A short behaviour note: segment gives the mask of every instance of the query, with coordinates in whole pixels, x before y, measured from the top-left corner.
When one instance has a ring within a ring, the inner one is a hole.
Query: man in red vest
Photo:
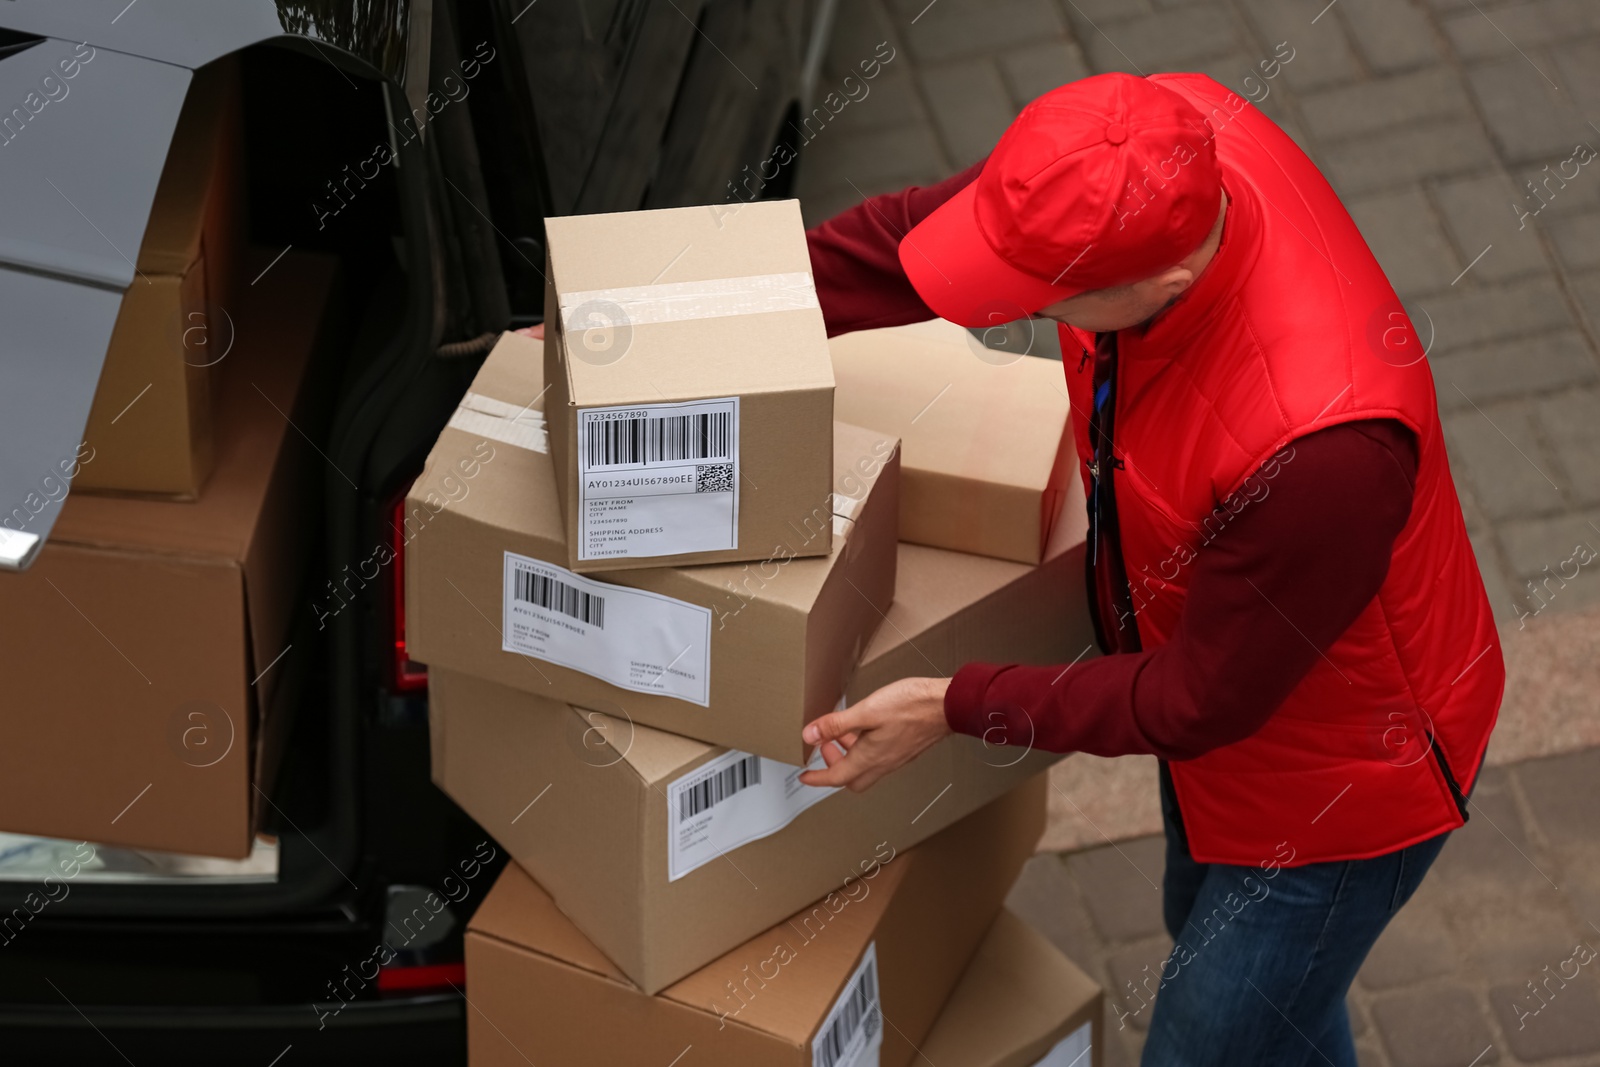
[[[1167,843],[1163,917],[1176,945],[1158,978],[1114,995],[1123,1023],[1159,988],[1143,1060],[1146,1065],[1357,1063],[1343,998],[1372,943],[1415,889],[1451,830],[1464,823],[1505,678],[1496,630],[1449,471],[1430,369],[1398,299],[1332,188],[1290,138],[1247,102],[1203,75],[1102,75],[1064,86],[1027,105],[986,160],[939,185],[871,199],[810,232],[816,286],[831,334],[940,317],[974,328],[1035,316],[1057,321],[1090,519],[1091,601],[1104,658],[1048,667],[971,663],[947,679],[905,679],[806,727],[805,742],[823,745],[828,767],[801,780],[862,790],[954,730],[997,744],[1160,758]]]

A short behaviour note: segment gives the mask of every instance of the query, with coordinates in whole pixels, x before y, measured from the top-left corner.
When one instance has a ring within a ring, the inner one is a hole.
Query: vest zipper
[[[1091,539],[1090,549],[1086,556],[1086,580],[1091,593],[1089,599],[1098,642],[1105,651],[1137,652],[1141,648],[1136,625],[1124,625],[1136,614],[1123,560],[1115,505],[1114,472],[1125,466],[1115,455],[1114,445],[1119,405],[1120,359],[1115,333],[1110,336],[1107,353],[1101,353],[1102,335],[1096,335],[1095,372],[1091,380],[1091,412],[1088,430],[1092,456],[1086,465],[1091,477],[1088,505]],[[1108,590],[1108,607],[1116,617],[1118,638],[1111,642],[1109,621],[1101,617],[1099,595],[1103,577]],[[1109,558],[1101,561],[1098,550],[1104,540]],[[1101,568],[1110,568],[1102,576]]]
[[[1468,800],[1461,790],[1457,780],[1444,755],[1433,733],[1429,731],[1428,736],[1430,749],[1450,791],[1452,799],[1464,823],[1469,819]]]

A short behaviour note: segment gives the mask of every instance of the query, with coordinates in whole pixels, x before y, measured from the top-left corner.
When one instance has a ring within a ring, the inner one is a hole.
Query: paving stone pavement
[[[818,89],[851,99],[805,146],[798,190],[809,225],[876,193],[933,182],[981,158],[1025,102],[1065,81],[1103,71],[1203,70],[1257,103],[1312,156],[1343,197],[1426,340],[1467,526],[1500,624],[1509,669],[1506,699],[1469,825],[1455,835],[1429,879],[1376,947],[1349,998],[1363,1065],[1474,1067],[1484,1064],[1600,1065],[1600,959],[1578,965],[1575,948],[1600,945],[1600,703],[1593,680],[1600,657],[1600,562],[1580,562],[1600,550],[1600,105],[1600,0],[842,0]],[[1080,787],[1053,810],[1051,843],[1079,851],[1040,854],[1027,869],[1012,902],[1118,997],[1171,946],[1159,920],[1160,843],[1146,834],[1156,826],[1143,765],[1119,781],[1105,766],[1067,761],[1062,768]],[[1132,1014],[1123,1028],[1108,1010],[1109,1065],[1136,1063],[1149,1013]],[[867,88],[846,80],[883,42],[894,50]],[[1038,331],[1038,354],[1053,355],[1049,331]]]
[[[1590,750],[1487,770],[1474,793],[1469,824],[1454,833],[1421,887],[1377,943],[1347,998],[1362,1067],[1481,1067],[1488,1064],[1571,1067],[1600,1065],[1600,843],[1600,750]],[[1163,840],[1150,836],[1070,853],[1040,853],[1026,868],[1008,903],[1096,978],[1106,990],[1106,1067],[1137,1064],[1158,990],[1160,968],[1173,943],[1162,927],[1159,889],[1163,867]]]

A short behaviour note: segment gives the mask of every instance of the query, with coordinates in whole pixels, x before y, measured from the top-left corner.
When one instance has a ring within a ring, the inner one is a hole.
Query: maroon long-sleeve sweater
[[[1108,756],[1143,752],[1174,760],[1188,759],[1247,737],[1261,727],[1318,659],[1375,596],[1388,570],[1394,540],[1410,515],[1417,463],[1415,436],[1399,422],[1369,419],[1319,431],[1294,441],[1294,460],[1279,467],[1270,495],[1246,504],[1198,554],[1178,628],[1169,641],[1153,649],[1046,667],[972,663],[956,672],[945,698],[946,719],[957,732],[1053,751],[1081,751]],[[899,267],[898,243],[910,229],[979,173],[982,162],[936,185],[871,198],[808,232],[816,288],[830,335],[933,318]],[[1100,617],[1116,619],[1104,606]]]

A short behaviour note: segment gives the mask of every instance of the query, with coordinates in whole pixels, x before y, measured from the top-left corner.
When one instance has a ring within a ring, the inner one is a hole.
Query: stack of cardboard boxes
[[[61,507],[51,538],[26,572],[0,574],[0,672],[6,677],[5,742],[0,748],[0,830],[239,859],[251,853],[262,792],[283,735],[290,663],[282,662],[313,542],[322,461],[290,426],[315,426],[302,404],[335,271],[329,258],[291,252],[255,285],[246,285],[272,258],[244,246],[240,85],[232,59],[198,70],[173,138],[138,256],[136,277],[124,297],[80,448],[41,484],[45,499],[6,502],[0,524],[27,531],[46,507]]]
[[[406,577],[409,654],[429,665],[433,776],[514,858],[480,906],[466,935],[472,1063],[907,1065],[920,1050],[942,1065],[1097,1064],[1099,990],[1001,904],[1043,829],[1048,755],[953,736],[863,794],[800,785],[801,768],[823,764],[800,740],[803,724],[900,677],[947,675],[968,660],[1068,662],[1091,640],[1082,605],[1082,504],[1060,451],[1068,415],[1055,364],[983,362],[954,327],[917,326],[826,341],[797,204],[769,203],[550,219],[545,344],[509,333],[493,349],[409,494]]]

